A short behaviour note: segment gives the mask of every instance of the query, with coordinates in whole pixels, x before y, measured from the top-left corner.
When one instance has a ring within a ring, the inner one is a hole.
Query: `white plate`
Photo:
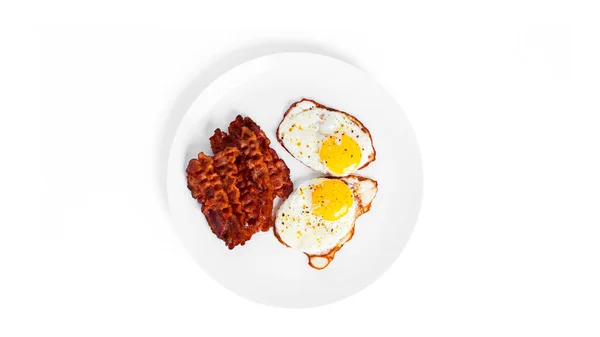
[[[310,307],[330,303],[356,293],[371,283],[387,270],[403,249],[417,220],[422,194],[422,168],[419,150],[414,133],[402,110],[391,96],[365,72],[337,59],[311,53],[281,53],[261,57],[239,65],[220,77],[203,91],[183,118],[174,138],[169,157],[167,173],[167,196],[175,230],[192,256],[207,273],[226,288],[250,300],[279,307]],[[230,250],[213,234],[200,210],[200,206],[187,189],[185,171],[188,161],[202,151],[210,154],[209,138],[217,127],[225,129],[237,114],[249,116],[262,127],[272,142],[272,146],[291,169],[291,179],[296,183],[317,175],[286,152],[276,140],[275,131],[284,113],[291,103],[304,97],[313,99],[327,106],[350,113],[359,119],[371,132],[377,153],[377,161],[356,173],[379,181],[379,191],[370,212],[357,219],[354,238],[342,248],[328,267],[321,271],[310,268],[305,254],[281,245],[272,232],[257,233],[246,245]]]

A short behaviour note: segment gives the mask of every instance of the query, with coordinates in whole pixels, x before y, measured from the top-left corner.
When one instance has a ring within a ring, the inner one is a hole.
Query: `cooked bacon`
[[[229,127],[229,131],[232,135],[245,126],[254,132],[260,144],[260,148],[263,156],[263,160],[267,166],[271,180],[272,185],[276,196],[283,198],[287,198],[294,188],[290,178],[290,171],[284,161],[279,158],[275,150],[270,147],[270,141],[263,131],[251,118],[248,117],[242,118],[239,114]],[[235,132],[232,132],[232,128]]]
[[[264,160],[267,165],[271,179],[271,182],[277,196],[283,198],[287,198],[294,188],[290,178],[290,171],[286,164],[280,159],[275,151],[270,146],[270,141],[263,131],[253,120],[245,116],[244,121],[245,125],[255,133],[261,145],[261,148],[264,154]]]
[[[214,159],[200,152],[197,159],[191,159],[186,170],[188,181],[188,187],[191,191],[193,196],[202,204],[202,213],[204,214],[211,229],[215,235],[225,241],[230,249],[240,242],[240,238],[236,238],[235,228],[239,228],[239,222],[238,218],[234,216],[233,209],[231,205],[221,177],[214,171]]]
[[[270,229],[273,221],[272,217],[273,203],[273,189],[268,168],[264,161],[259,142],[255,134],[251,130],[246,127],[239,128],[241,129],[230,128],[230,133],[236,137],[237,143],[241,153],[245,155],[247,178],[250,178],[260,190],[260,215],[257,224],[259,230],[266,231]]]
[[[238,176],[238,169],[235,163],[240,153],[238,149],[233,147],[229,147],[218,153],[214,157],[214,170],[221,178],[231,206],[233,213],[238,219],[240,223],[245,223],[246,219],[246,215],[242,210],[242,206],[240,202],[240,192],[237,186]]]
[[[214,154],[218,153],[229,147],[236,147],[235,139],[224,132],[218,128],[214,131],[214,135],[210,139],[211,148]]]
[[[228,128],[229,134],[219,129],[215,130],[214,134],[210,139],[211,148],[215,156],[211,157],[201,153],[189,162],[187,170],[188,187],[193,195],[202,205],[202,211],[206,218],[212,231],[232,249],[237,245],[243,245],[258,231],[267,231],[273,226],[273,199],[277,196],[285,198],[290,194],[293,188],[288,167],[270,147],[270,141],[256,123],[247,117],[237,116]]]

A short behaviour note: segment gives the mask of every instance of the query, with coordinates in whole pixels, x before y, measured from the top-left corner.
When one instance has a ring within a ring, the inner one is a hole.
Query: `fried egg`
[[[377,192],[377,181],[355,175],[341,178],[318,178],[307,181],[299,185],[283,203],[278,210],[274,228],[275,234],[281,243],[289,247],[297,249],[305,253],[309,258],[309,265],[316,269],[322,269],[328,266],[333,259],[335,254],[353,235],[355,222],[358,217],[369,211],[372,202]]]
[[[277,131],[277,138],[284,148],[293,156],[312,169],[335,176],[347,176],[364,167],[375,160],[375,151],[369,131],[358,119],[344,112],[331,109],[311,100],[304,99],[291,105],[280,124]]]

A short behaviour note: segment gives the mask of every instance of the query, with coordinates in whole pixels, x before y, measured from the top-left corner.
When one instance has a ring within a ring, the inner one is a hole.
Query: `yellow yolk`
[[[315,186],[312,193],[312,213],[328,221],[338,220],[348,212],[353,203],[353,193],[347,184],[340,180],[334,179],[328,179]]]
[[[357,166],[361,159],[361,148],[354,139],[344,134],[341,138],[341,142],[339,144],[335,136],[327,136],[321,146],[319,154],[322,161],[333,174],[340,175],[344,175],[348,170]]]

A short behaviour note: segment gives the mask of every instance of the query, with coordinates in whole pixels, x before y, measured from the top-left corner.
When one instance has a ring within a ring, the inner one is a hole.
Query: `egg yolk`
[[[347,184],[340,180],[334,179],[327,179],[314,187],[312,193],[312,213],[328,221],[333,221],[339,219],[347,214],[353,202],[353,193]]]
[[[359,163],[361,159],[361,148],[354,139],[344,134],[341,138],[341,142],[339,142],[336,136],[327,136],[321,146],[319,154],[321,159],[325,164],[329,171],[336,175],[345,175],[350,169],[354,169]]]

